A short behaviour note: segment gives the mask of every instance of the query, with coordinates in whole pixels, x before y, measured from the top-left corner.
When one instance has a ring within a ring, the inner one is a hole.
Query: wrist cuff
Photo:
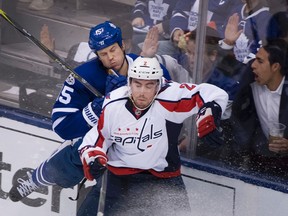
[[[224,42],[224,40],[220,40],[218,43],[221,48],[225,50],[229,50],[233,49],[234,46],[233,45],[229,45]]]
[[[97,116],[94,112],[91,106],[91,102],[92,103],[91,101],[82,111],[82,114],[87,123],[92,127],[95,125],[96,125],[97,122],[99,118]]]

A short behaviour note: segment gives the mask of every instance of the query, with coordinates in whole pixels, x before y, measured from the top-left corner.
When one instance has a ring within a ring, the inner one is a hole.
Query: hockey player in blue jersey
[[[178,83],[164,79],[162,70],[158,61],[154,58],[137,57],[128,72],[128,86],[120,87],[106,96],[98,124],[89,131],[85,136],[82,143],[78,148],[86,178],[90,180],[97,179],[104,167],[108,168],[106,198],[104,215],[141,215],[144,211],[146,215],[191,215],[187,193],[181,176],[179,151],[177,147],[178,125],[193,114],[197,114],[196,121],[198,136],[203,137],[214,131],[218,124],[222,114],[226,107],[228,99],[227,92],[211,84],[204,84]],[[78,212],[78,216],[88,216],[96,215],[99,198],[100,187],[96,185],[89,193]]]
[[[97,123],[102,108],[103,98],[98,98],[92,93],[79,81],[70,75],[66,80],[54,106],[52,114],[53,129],[59,136],[68,141],[64,143],[45,161],[30,174],[21,178],[14,182],[9,194],[11,201],[19,201],[34,191],[42,186],[57,185],[65,188],[72,187],[78,184],[84,177],[82,166],[77,150],[79,145],[71,140],[82,137]],[[122,41],[121,29],[115,26],[113,23],[107,21],[91,28],[89,39],[89,46],[95,52],[98,57],[87,62],[76,68],[75,71],[103,95],[110,91],[127,83],[127,73],[129,66],[138,55],[130,54],[125,55],[125,45]],[[170,79],[168,72],[164,67],[165,78]],[[113,70],[117,75],[109,75],[109,70]]]

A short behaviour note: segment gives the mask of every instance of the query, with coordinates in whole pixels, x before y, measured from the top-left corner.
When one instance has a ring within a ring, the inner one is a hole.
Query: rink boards
[[[1,136],[0,149],[0,209],[1,215],[6,215],[13,216],[24,215],[34,216],[38,215],[47,216],[61,215],[65,216],[76,215],[77,204],[79,205],[80,201],[71,201],[67,197],[76,197],[77,187],[66,189],[61,189],[57,187],[47,187],[47,190],[41,193],[33,193],[26,199],[21,202],[15,203],[8,198],[7,194],[12,184],[12,180],[22,171],[28,168],[35,168],[61,145],[62,141],[53,131],[0,116],[0,132]],[[183,177],[186,184],[191,206],[193,212],[193,216],[276,216],[287,216],[288,208],[288,197],[287,193],[247,182],[247,181],[222,175],[218,172],[203,171],[203,167],[192,161],[184,161],[182,168]]]

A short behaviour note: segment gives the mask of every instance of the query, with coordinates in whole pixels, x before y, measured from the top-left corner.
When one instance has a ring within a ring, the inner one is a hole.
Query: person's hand
[[[158,28],[154,26],[150,29],[149,30],[145,38],[142,49],[141,55],[145,57],[154,57],[157,52],[159,44],[159,33]]]
[[[145,24],[144,19],[139,17],[138,17],[134,19],[133,18],[132,25],[132,26],[139,27],[143,27]]]
[[[204,104],[198,112],[196,119],[196,121],[198,136],[201,140],[203,144],[207,145],[211,148],[217,148],[223,145],[224,144],[223,131],[223,130],[220,125],[221,123],[221,108],[217,103],[213,102],[209,102]]]
[[[42,27],[40,34],[40,40],[43,45],[44,45],[50,50],[54,52],[55,48],[55,39],[53,38],[52,37],[49,31],[49,29],[47,25],[45,23]]]
[[[109,74],[106,79],[106,83],[105,92],[107,94],[112,91],[127,84],[127,77],[122,75],[117,75]]]
[[[172,37],[172,41],[176,44],[178,44],[179,41],[181,36],[184,35],[184,31],[180,29],[178,29],[174,31]]]
[[[94,179],[98,179],[103,173],[106,169],[106,167],[108,159],[105,153],[101,148],[97,147],[95,147],[97,148],[88,146],[80,150],[80,156],[83,166],[84,174],[87,179],[91,181]]]
[[[164,33],[163,24],[161,23],[159,23],[154,26],[157,27],[158,30],[158,34],[163,34]]]
[[[288,153],[288,140],[284,138],[278,137],[277,138],[273,137],[273,139],[269,140],[269,150],[276,153]]]
[[[186,52],[187,52],[187,46],[189,39],[190,34],[191,36],[191,32],[187,32],[187,33],[180,36],[178,43],[178,47]]]
[[[94,99],[91,103],[91,107],[93,111],[97,116],[99,119],[102,110],[102,106],[104,101],[104,97],[98,97]]]
[[[196,119],[197,130],[198,132],[198,137],[201,138],[207,135],[213,131],[218,127],[220,127],[221,112],[221,108],[217,103],[213,102],[208,102],[203,105],[198,112]]]
[[[238,30],[239,19],[239,15],[236,13],[235,13],[231,16],[230,16],[226,25],[224,36],[224,42],[229,45],[234,45],[236,41],[239,37],[243,30]]]

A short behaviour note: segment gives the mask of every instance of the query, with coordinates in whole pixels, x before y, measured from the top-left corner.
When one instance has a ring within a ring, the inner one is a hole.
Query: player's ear
[[[123,39],[122,41],[122,45],[121,49],[124,51],[125,51],[126,45]]]
[[[281,67],[279,63],[277,62],[276,62],[272,64],[272,70],[275,71],[280,71],[281,69]]]

